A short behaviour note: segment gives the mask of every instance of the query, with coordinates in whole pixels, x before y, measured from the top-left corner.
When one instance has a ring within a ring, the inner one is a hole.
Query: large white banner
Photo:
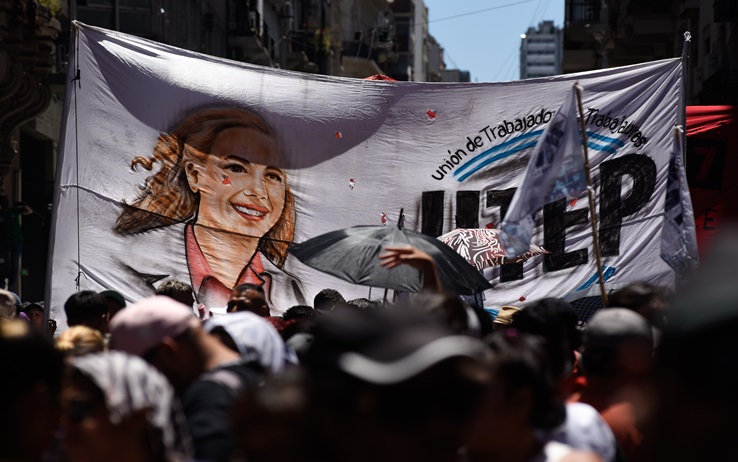
[[[89,26],[78,25],[77,51],[69,65],[80,78],[69,84],[58,172],[49,296],[52,315],[64,325],[63,303],[75,290],[77,277],[81,289],[116,289],[132,302],[149,295],[164,281],[175,278],[192,284],[199,302],[222,307],[229,290],[240,282],[263,284],[277,313],[295,304],[310,303],[320,288],[333,287],[349,298],[368,296],[368,290],[307,268],[286,252],[286,246],[333,230],[358,225],[395,225],[401,208],[405,208],[406,227],[438,236],[457,227],[498,227],[518,185],[536,141],[577,80],[581,83],[606,278],[613,283],[641,280],[662,284],[672,283],[672,272],[659,257],[667,173],[680,104],[681,68],[677,59],[578,74],[516,82],[463,84],[371,81],[297,73],[228,61]],[[484,271],[494,288],[485,293],[485,306],[494,307],[549,296],[561,296],[594,283],[596,274],[585,194],[578,200],[549,203],[537,214],[534,240],[552,253],[526,261]]]

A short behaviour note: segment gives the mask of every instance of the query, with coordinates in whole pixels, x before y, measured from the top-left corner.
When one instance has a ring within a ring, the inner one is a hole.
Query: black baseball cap
[[[426,313],[403,305],[392,309],[367,311],[351,310],[340,310],[322,318],[315,330],[315,339],[306,356],[305,363],[308,368],[320,368],[337,369],[362,381],[379,385],[397,384],[412,378],[438,363],[454,357],[464,357],[483,362],[491,357],[491,351],[482,341],[468,336],[455,335]]]

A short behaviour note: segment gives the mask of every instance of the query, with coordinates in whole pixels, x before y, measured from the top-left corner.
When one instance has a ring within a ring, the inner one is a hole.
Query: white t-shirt
[[[583,403],[568,403],[566,407],[567,415],[565,422],[560,426],[543,435],[543,441],[553,441],[565,444],[576,450],[594,452],[605,462],[614,462],[616,454],[616,443],[614,435],[607,424],[593,407]]]
[[[575,450],[570,446],[554,441],[548,441],[544,446],[541,452],[535,457],[528,462],[558,462]]]

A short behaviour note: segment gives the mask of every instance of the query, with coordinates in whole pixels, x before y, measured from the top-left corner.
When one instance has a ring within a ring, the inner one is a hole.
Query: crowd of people
[[[425,461],[576,462],[738,460],[738,394],[738,341],[733,333],[738,325],[738,290],[735,286],[738,243],[728,241],[716,245],[714,255],[685,286],[673,292],[639,281],[610,294],[609,303],[584,324],[570,303],[550,297],[521,305],[501,307],[496,317],[456,296],[430,287],[405,301],[346,300],[337,290],[325,289],[316,295],[312,305],[294,306],[275,317],[260,285],[244,284],[232,290],[225,314],[218,315],[197,306],[190,286],[182,281],[166,281],[155,296],[127,305],[120,293],[83,291],[71,295],[64,306],[69,328],[55,336],[54,327],[44,322],[43,306],[22,305],[12,293],[0,291],[0,461],[128,462],[133,461]]]

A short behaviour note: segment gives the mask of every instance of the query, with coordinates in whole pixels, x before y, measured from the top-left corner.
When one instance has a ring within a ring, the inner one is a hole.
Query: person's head
[[[468,453],[493,459],[511,443],[532,435],[535,429],[550,430],[563,423],[566,417],[565,405],[556,392],[557,384],[546,353],[548,346],[541,337],[521,333],[513,327],[493,334],[487,339],[493,353],[491,381],[488,387],[474,426],[469,435]]]
[[[320,312],[330,312],[336,305],[345,303],[344,297],[337,291],[333,289],[327,288],[320,291],[314,298],[313,307]]]
[[[11,319],[16,317],[17,311],[18,306],[12,292],[0,289],[0,318]]]
[[[513,321],[511,326],[521,332],[540,336],[544,338],[548,344],[547,350],[555,372],[561,381],[570,374],[574,363],[574,352],[580,345],[580,334],[577,328],[578,319],[574,308],[567,302],[554,298],[545,298],[531,303],[513,315]]]
[[[171,279],[173,280],[167,280],[157,287],[155,294],[168,297],[186,306],[192,307],[195,302],[192,286],[182,281]]]
[[[645,318],[655,327],[659,329],[664,329],[665,311],[668,305],[669,291],[665,288],[642,282],[630,284],[608,295],[608,307],[619,307],[631,309]]]
[[[421,292],[411,299],[411,304],[428,313],[433,316],[435,316],[446,325],[455,333],[462,335],[471,335],[479,337],[480,332],[480,321],[476,314],[469,304],[465,302],[455,295],[447,293]]]
[[[294,321],[296,331],[304,333],[311,331],[316,320],[316,313],[313,307],[306,305],[296,305],[291,307],[282,314],[282,319],[286,321]]]
[[[110,324],[111,335],[110,344],[111,349],[118,350],[144,358],[163,373],[177,389],[182,389],[191,383],[206,370],[206,340],[212,337],[204,332],[199,322],[194,316],[191,309],[167,297],[155,296],[140,301],[128,307],[117,315]]]
[[[141,194],[119,217],[115,229],[121,233],[134,233],[160,226],[188,220],[193,217],[203,226],[249,237],[260,239],[259,248],[265,256],[279,267],[284,264],[288,243],[293,241],[295,215],[294,200],[289,188],[287,173],[279,167],[284,163],[283,154],[272,129],[256,114],[240,109],[206,109],[192,113],[169,134],[160,135],[152,159],[137,157],[132,161],[132,168],[142,167],[150,172],[156,163],[160,171],[147,179]]]
[[[267,319],[248,311],[226,314],[225,315],[212,318],[205,323],[205,330],[221,340],[223,344],[239,354],[248,362],[257,362],[262,369],[271,373],[279,373],[284,369],[289,359],[286,353],[285,345],[280,335],[275,328]]]
[[[353,308],[361,310],[369,310],[376,309],[378,305],[370,300],[366,298],[358,298],[347,301],[345,305],[350,308]]]
[[[583,333],[582,352],[582,364],[585,375],[589,378],[594,378],[625,383],[643,377],[650,371],[653,359],[653,339],[651,327],[646,319],[634,311],[624,308],[607,308],[599,311],[593,316]]]
[[[126,307],[126,302],[123,296],[118,292],[114,290],[106,290],[99,293],[106,299],[108,306],[108,320],[110,320],[121,310]]]
[[[314,436],[318,431],[314,425],[314,418],[308,412],[308,400],[305,387],[304,376],[299,369],[292,369],[282,374],[266,378],[264,386],[250,387],[234,407],[233,420],[237,443],[249,462],[261,462],[326,461],[322,452],[317,448],[319,439]]]
[[[185,452],[178,439],[178,419],[174,417],[178,411],[173,390],[168,381],[156,370],[140,358],[117,352],[93,354],[74,359],[64,383],[62,398],[62,418],[63,444],[66,454],[72,462],[82,462],[144,460],[163,462],[181,459]]]
[[[313,307],[306,305],[295,305],[286,310],[282,315],[282,319],[287,321],[292,320],[311,320],[315,319],[315,312]]]
[[[650,420],[644,428],[642,460],[668,460],[677,462],[699,460],[738,460],[738,440],[734,437],[738,432],[738,350],[738,273],[738,229],[735,224],[726,223],[722,228],[701,259],[700,266],[687,284],[681,284],[667,312],[667,323],[656,354],[655,374],[656,392],[649,403],[654,408]]]
[[[82,356],[88,354],[105,351],[105,343],[103,335],[98,331],[83,325],[78,325],[70,328],[60,334],[56,341],[56,348],[68,357]]]
[[[0,451],[0,460],[14,460],[26,462],[40,462],[44,453],[52,445],[59,421],[59,397],[63,367],[62,354],[55,350],[50,340],[40,333],[30,329],[28,323],[18,320],[10,320],[0,319],[0,360],[2,379],[0,383]]]
[[[312,409],[310,414],[319,416],[316,425],[328,441],[334,441],[339,460],[404,460],[410,459],[437,460],[456,453],[484,388],[488,350],[480,340],[454,335],[434,318],[409,306],[404,306],[395,310],[339,310],[320,320],[315,327],[315,338],[302,363],[308,374],[308,396]]]
[[[43,302],[38,303],[30,303],[23,307],[23,312],[28,316],[30,324],[33,328],[40,332],[46,332],[46,327],[44,321],[45,315],[44,311]]]
[[[108,306],[105,297],[96,292],[87,290],[78,292],[69,297],[65,303],[64,308],[66,314],[68,326],[84,325],[93,328],[105,334],[108,330]]]
[[[265,317],[270,316],[270,309],[266,299],[265,293],[262,287],[258,285],[246,283],[236,286],[232,291],[227,306],[227,313],[249,311],[260,316]]]

